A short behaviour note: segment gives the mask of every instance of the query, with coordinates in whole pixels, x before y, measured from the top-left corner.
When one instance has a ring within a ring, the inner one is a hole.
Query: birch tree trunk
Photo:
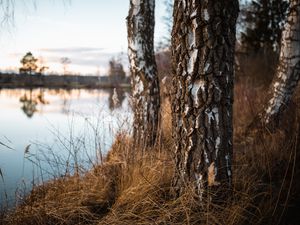
[[[260,122],[271,131],[277,127],[281,117],[282,113],[289,103],[291,99],[298,82],[300,73],[300,0],[290,0],[290,10],[287,21],[284,28],[282,35],[280,56],[275,78],[274,78],[270,89],[270,93],[271,97],[259,117]]]
[[[160,104],[159,89],[157,70],[154,53],[154,29],[155,21],[154,16],[155,0],[130,0],[130,5],[129,14],[127,18],[128,44],[128,50],[130,63],[133,104],[134,118],[133,124],[134,128],[133,132],[135,144],[142,147],[153,146],[155,142],[157,133],[158,125]]]
[[[232,179],[231,163],[232,159],[232,136],[233,132],[232,119],[234,60],[236,24],[239,8],[237,0],[202,0],[198,1],[192,0],[175,0],[174,7],[174,24],[172,34],[172,48],[173,78],[172,105],[173,132],[176,148],[176,172],[172,183],[178,195],[184,190],[186,183],[193,182],[197,193],[201,196],[206,187],[224,186],[227,190],[231,185]]]

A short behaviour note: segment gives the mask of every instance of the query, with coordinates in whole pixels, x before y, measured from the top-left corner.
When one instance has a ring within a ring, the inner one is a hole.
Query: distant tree
[[[172,14],[173,10],[173,0],[164,0],[165,11],[164,15],[162,19],[163,20],[166,33],[158,43],[156,48],[156,52],[159,52],[163,50],[169,49],[171,46],[171,35],[173,22],[173,18]]]
[[[38,72],[39,74],[43,74],[45,71],[49,69],[49,67],[47,66],[45,66],[45,62],[43,57],[40,56],[38,60],[39,65]]]
[[[288,1],[284,0],[252,0],[254,1],[244,3],[241,12],[242,23],[246,28],[241,27],[243,31],[241,34],[241,39],[242,45],[246,52],[252,52],[257,53],[258,51],[262,51],[268,53],[273,53],[271,52],[279,53],[280,48],[281,34],[282,30],[287,14],[288,5]]]
[[[165,9],[165,14],[163,18],[163,19],[165,23],[165,27],[167,31],[168,36],[165,37],[166,40],[170,47],[171,45],[171,37],[173,21],[173,9],[174,1],[172,0],[166,0],[164,1]]]
[[[63,75],[67,75],[67,73],[68,65],[71,64],[71,60],[67,57],[62,57],[60,60],[61,65],[62,63],[63,69]]]
[[[282,113],[287,107],[291,99],[299,80],[300,76],[300,7],[299,0],[291,0],[289,13],[287,22],[286,23],[282,35],[281,44],[281,48],[278,67],[277,68],[276,73],[269,91],[271,96],[263,110],[253,122],[250,126],[256,127],[258,122],[266,127],[271,131],[276,129],[281,119]]]
[[[155,55],[158,71],[158,75],[160,80],[164,79],[167,75],[167,77],[171,77],[172,72],[171,69],[171,53],[169,49],[164,49],[166,50],[160,50],[158,53],[157,51]],[[168,88],[170,87],[165,87]]]
[[[121,60],[117,60],[113,58],[109,61],[109,76],[113,81],[118,82],[116,81],[121,81],[125,78],[126,74],[124,70],[123,66],[120,61]]]
[[[43,74],[49,67],[44,65],[44,63],[42,57],[40,57],[40,59],[35,58],[31,52],[29,52],[25,54],[25,55],[21,60],[22,67],[19,68],[19,73],[22,74],[28,74],[33,75],[31,74],[39,75]]]
[[[38,70],[39,75],[40,74],[43,74],[45,71],[49,69],[49,67],[47,66],[41,66]]]
[[[160,81],[167,81],[167,79],[170,83],[172,71],[171,70],[171,35],[173,22],[173,18],[172,14],[173,10],[173,4],[174,4],[173,0],[164,0],[165,12],[165,13],[162,19],[163,19],[165,29],[166,33],[156,45],[156,50],[155,55],[157,66],[158,72],[158,76]],[[170,88],[166,85],[164,85],[164,82],[159,82],[162,84],[161,89],[162,96],[167,96],[170,91]]]
[[[130,65],[132,85],[132,104],[134,113],[133,132],[135,143],[137,145],[154,146],[157,134],[160,106],[160,94],[156,63],[154,53],[154,28],[155,20],[154,16],[155,8],[155,0],[130,0],[130,5],[129,14],[127,18],[128,46],[128,50]]]
[[[37,64],[38,59],[34,57],[32,53],[30,52],[28,52],[21,60],[22,67],[19,68],[20,75],[21,74],[29,74],[31,75],[37,72],[38,67]]]
[[[185,190],[186,184],[192,183],[197,194],[201,197],[208,186],[211,190],[219,190],[226,195],[232,184],[232,170],[231,166],[232,158],[233,126],[232,122],[234,61],[236,21],[238,16],[239,6],[238,0],[197,1],[191,0],[174,0],[174,22],[172,34],[173,87],[172,94],[172,126],[175,145],[176,163],[176,170],[173,181],[173,185],[176,193],[180,194]]]

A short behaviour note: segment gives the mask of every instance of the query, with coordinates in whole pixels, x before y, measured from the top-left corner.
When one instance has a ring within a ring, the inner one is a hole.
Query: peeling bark
[[[127,18],[128,44],[128,50],[131,73],[132,95],[132,100],[134,115],[133,132],[135,144],[142,147],[153,146],[156,138],[158,126],[160,103],[159,90],[159,86],[157,72],[157,68],[155,60],[153,38],[154,40],[154,26],[155,22],[154,18],[155,0],[130,0],[130,5],[129,14]]]
[[[237,0],[217,0],[213,1],[205,0],[198,1],[192,0],[175,0],[174,7],[174,25],[172,33],[172,47],[173,79],[172,104],[173,134],[176,147],[176,170],[173,182],[174,189],[178,195],[184,190],[185,184],[190,182],[194,183],[196,191],[201,197],[206,187],[222,186],[226,189],[231,186],[232,178],[231,162],[232,158],[232,136],[233,130],[232,121],[233,88],[235,37],[236,21],[239,9]]]
[[[291,99],[298,82],[300,74],[300,0],[291,0],[290,5],[290,10],[287,21],[282,34],[281,47],[279,62],[276,73],[276,75],[274,78],[269,92],[271,96],[267,104],[263,110],[259,115],[259,119],[262,125],[266,127],[271,131],[275,130],[280,120],[282,113],[287,107]]]

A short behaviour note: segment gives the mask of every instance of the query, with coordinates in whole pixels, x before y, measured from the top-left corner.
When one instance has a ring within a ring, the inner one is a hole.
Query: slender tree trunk
[[[154,55],[154,46],[153,42],[154,36],[154,16],[155,0],[130,0],[130,4],[129,15],[127,19],[128,39],[128,49],[131,68],[132,93],[133,101],[132,100],[134,115],[134,138],[136,145],[143,146],[145,147],[154,145],[156,138],[158,126],[160,104],[159,91],[159,86],[157,72],[157,68]]]
[[[279,62],[276,73],[276,75],[273,80],[270,90],[270,94],[271,98],[269,99],[267,104],[263,110],[259,115],[259,120],[258,121],[270,130],[274,130],[278,125],[281,115],[284,110],[288,105],[291,99],[298,82],[300,74],[300,0],[291,0],[290,5],[290,10],[288,18],[282,34],[281,47]]]
[[[174,25],[172,33],[172,60],[174,71],[173,81],[172,104],[173,132],[176,148],[176,170],[173,182],[176,192],[180,194],[183,190],[186,183],[193,182],[200,197],[207,186],[223,186],[227,189],[231,186],[232,176],[231,164],[232,156],[232,136],[233,132],[232,119],[234,61],[236,21],[239,9],[237,0],[204,0],[200,1],[190,0],[175,0],[174,7]]]

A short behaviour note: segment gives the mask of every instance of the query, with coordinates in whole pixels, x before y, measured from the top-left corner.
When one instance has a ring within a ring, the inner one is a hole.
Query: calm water
[[[33,184],[38,184],[48,179],[65,175],[75,171],[82,172],[101,160],[101,158],[111,146],[117,132],[121,130],[130,131],[131,111],[129,104],[129,94],[122,90],[58,90],[36,89],[32,90],[18,89],[1,89],[0,94],[0,170],[0,204],[12,203],[16,196],[28,192]]]

